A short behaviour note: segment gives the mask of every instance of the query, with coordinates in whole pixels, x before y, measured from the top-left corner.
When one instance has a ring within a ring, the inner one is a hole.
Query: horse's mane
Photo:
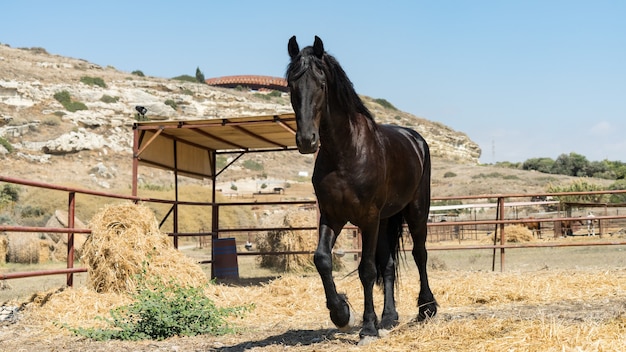
[[[327,77],[327,83],[334,93],[335,97],[338,101],[339,108],[350,114],[355,113],[361,114],[373,121],[373,117],[356,92],[352,83],[336,59],[325,51],[321,59],[314,54],[313,47],[309,46],[304,48],[294,60],[292,60],[287,69],[287,79],[291,78],[295,79],[309,69],[313,67],[316,67],[324,71]]]

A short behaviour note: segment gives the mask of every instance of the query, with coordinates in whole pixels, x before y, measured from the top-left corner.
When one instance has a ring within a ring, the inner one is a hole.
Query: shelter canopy
[[[199,120],[176,120],[135,122],[133,126],[134,134],[133,156],[140,164],[175,171],[183,175],[198,178],[214,178],[219,171],[215,169],[215,158],[217,154],[296,150],[295,140],[296,126],[294,113],[277,115]]]

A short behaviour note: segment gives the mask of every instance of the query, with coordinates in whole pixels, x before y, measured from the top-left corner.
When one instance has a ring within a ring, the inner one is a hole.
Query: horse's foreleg
[[[332,248],[336,239],[336,232],[321,222],[320,227],[319,242],[314,257],[314,262],[323,283],[328,308],[330,312],[331,321],[341,330],[350,329],[354,324],[354,318],[344,295],[338,295],[332,275]]]

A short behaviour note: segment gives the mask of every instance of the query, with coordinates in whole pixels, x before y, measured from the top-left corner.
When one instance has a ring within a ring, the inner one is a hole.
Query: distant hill
[[[0,44],[0,158],[2,173],[50,182],[70,182],[103,188],[119,188],[130,183],[132,135],[131,126],[138,116],[134,106],[140,105],[147,108],[146,118],[154,120],[173,119],[187,120],[275,114],[292,112],[287,94],[265,94],[260,92],[212,87],[204,84],[152,77],[119,71],[112,67],[103,67],[84,60],[49,54],[42,48],[19,49]],[[412,127],[422,134],[429,143],[434,157],[460,164],[476,165],[481,152],[479,147],[464,134],[441,124],[397,110],[383,99],[361,97],[378,121]],[[265,155],[245,156],[261,164],[265,175],[296,179],[299,171],[312,169],[312,157],[291,153],[280,155]],[[253,177],[259,170],[249,170],[241,166],[225,174],[225,178]],[[164,175],[152,170],[141,170],[143,182],[158,182]],[[60,100],[63,95],[69,102]]]

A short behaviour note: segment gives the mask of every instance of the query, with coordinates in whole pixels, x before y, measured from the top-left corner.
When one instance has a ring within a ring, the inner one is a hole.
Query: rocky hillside
[[[270,96],[255,92],[216,88],[201,84],[151,77],[119,71],[112,67],[102,67],[83,60],[48,54],[43,48],[18,49],[0,44],[0,162],[3,175],[56,183],[72,182],[83,186],[107,188],[119,188],[130,183],[132,134],[131,127],[137,117],[136,104],[148,108],[147,119],[200,119],[274,114],[292,112],[288,96]],[[465,135],[439,123],[433,122],[393,109],[384,107],[371,98],[363,97],[366,103],[379,121],[413,127],[429,140],[433,156],[461,164],[476,164],[481,152],[478,146]],[[293,155],[270,156],[277,153],[254,156],[256,161],[264,164],[266,174],[285,175],[284,168],[287,164],[295,170],[311,169],[311,158]],[[73,111],[59,102],[58,93],[69,94],[72,103],[85,109]],[[142,179],[149,180],[158,179],[157,171],[143,170]],[[239,177],[231,173],[230,178]]]

